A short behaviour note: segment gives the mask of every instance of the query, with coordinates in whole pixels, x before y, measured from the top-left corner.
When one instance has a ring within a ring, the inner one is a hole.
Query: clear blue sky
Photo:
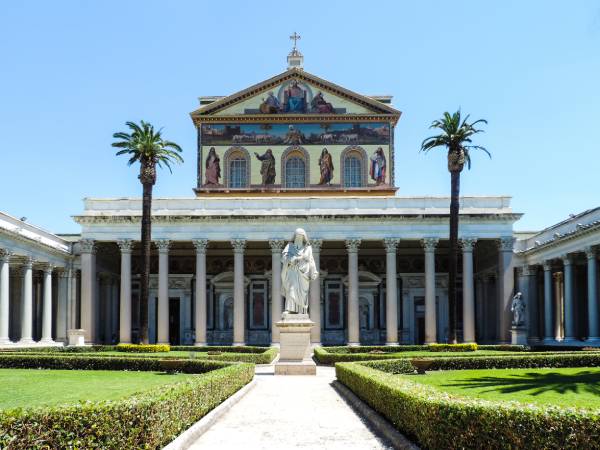
[[[166,137],[183,145],[186,162],[171,174],[160,172],[155,196],[191,196],[196,177],[195,131],[188,113],[198,107],[197,96],[229,94],[284,71],[292,31],[300,32],[306,70],[363,94],[391,94],[403,115],[396,129],[396,177],[400,195],[448,195],[450,183],[443,152],[427,155],[417,153],[422,139],[429,135],[428,124],[445,111],[460,108],[474,117],[490,121],[479,142],[493,153],[492,161],[483,154],[474,155],[474,168],[462,176],[462,194],[512,194],[514,211],[526,213],[515,229],[540,229],[581,210],[597,206],[600,180],[600,145],[596,134],[600,117],[600,3],[596,1],[410,1],[123,1],[4,1],[0,8],[0,121],[2,161],[0,176],[0,209],[55,232],[76,232],[80,229],[69,216],[82,212],[82,197],[140,196],[141,190],[136,170],[114,155],[112,133],[124,128],[124,121],[144,119],[164,128]]]

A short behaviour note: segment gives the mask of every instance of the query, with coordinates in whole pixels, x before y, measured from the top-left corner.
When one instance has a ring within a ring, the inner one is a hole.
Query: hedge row
[[[151,353],[168,352],[172,349],[169,344],[117,344],[115,348],[116,350],[121,352],[142,353]]]
[[[252,380],[254,373],[253,365],[247,364],[234,364],[192,361],[181,361],[187,365],[214,369],[209,372],[163,388],[115,401],[89,402],[66,406],[5,410],[0,412],[0,448],[11,449],[83,448],[125,449],[130,448],[153,449],[163,447],[203,416]],[[51,360],[72,366],[78,358],[52,358]],[[140,359],[139,364],[144,366],[161,362],[150,359]],[[102,365],[110,360],[98,357],[94,364]],[[24,363],[24,356],[9,356],[13,362],[20,358]],[[3,355],[0,361],[7,362]],[[131,358],[123,362],[131,363]],[[91,368],[88,361],[86,367]]]
[[[428,345],[428,350],[432,352],[472,352],[478,350],[478,345],[475,343],[448,344],[443,344],[433,343]]]
[[[278,353],[278,349],[274,347],[272,348],[263,348],[263,353],[234,353],[218,350],[216,352],[222,352],[219,354],[212,354],[195,358],[195,352],[191,350],[189,355],[190,359],[236,362],[241,362],[257,364],[269,364],[274,360]],[[96,351],[88,355],[91,356],[110,359],[113,358],[140,358],[181,359],[188,359],[178,355],[155,355],[151,353],[141,353],[125,352],[121,355],[106,354],[101,351]],[[30,351],[26,352],[12,351],[10,352],[0,352],[0,358],[4,355],[37,355],[41,356],[48,355],[54,355],[60,357],[73,357],[88,356],[82,352],[34,352]],[[215,351],[212,347],[209,351]],[[174,351],[173,346],[170,351]],[[189,348],[184,349],[189,351]]]
[[[263,353],[272,347],[243,346],[171,346],[171,351],[182,351],[199,352],[218,351],[230,353],[249,353],[258,354]]]
[[[469,448],[502,449],[600,449],[600,411],[580,410],[550,406],[539,406],[519,404],[512,402],[496,402],[456,397],[399,376],[380,371],[363,363],[336,363],[336,378],[349,388],[364,401],[391,421],[395,427],[426,449],[456,449]],[[384,364],[388,362],[377,362],[368,364]]]

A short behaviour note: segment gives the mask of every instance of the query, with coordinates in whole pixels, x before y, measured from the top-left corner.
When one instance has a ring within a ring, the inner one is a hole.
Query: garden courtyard
[[[600,430],[600,352],[577,349],[532,349],[520,346],[420,346],[384,347],[317,347],[313,357],[318,364],[316,376],[275,376],[273,367],[278,357],[276,348],[244,347],[195,348],[173,347],[98,346],[83,348],[13,350],[0,353],[0,445],[6,449],[82,447],[123,448],[249,448],[335,448],[354,449],[429,448],[600,448],[597,437]],[[425,362],[425,374],[416,371]]]

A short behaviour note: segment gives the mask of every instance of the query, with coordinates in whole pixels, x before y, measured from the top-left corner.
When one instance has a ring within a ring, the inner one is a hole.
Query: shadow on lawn
[[[496,391],[502,393],[513,393],[521,391],[529,391],[530,395],[539,395],[548,392],[553,391],[560,394],[564,394],[569,392],[576,393],[587,393],[600,396],[600,372],[596,371],[594,372],[586,370],[570,374],[566,374],[554,372],[548,373],[529,372],[524,374],[517,374],[505,376],[490,376],[468,379],[446,384],[446,386],[469,388],[490,388],[481,392],[489,392]]]

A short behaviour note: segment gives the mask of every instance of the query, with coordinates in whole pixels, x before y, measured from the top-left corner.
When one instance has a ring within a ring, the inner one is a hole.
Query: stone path
[[[273,376],[273,366],[257,368],[257,385],[251,390],[190,447],[190,449],[246,450],[263,449],[338,449],[351,450],[388,449],[392,447],[367,426],[331,385],[335,378],[335,369],[330,367],[317,367],[317,376]]]

